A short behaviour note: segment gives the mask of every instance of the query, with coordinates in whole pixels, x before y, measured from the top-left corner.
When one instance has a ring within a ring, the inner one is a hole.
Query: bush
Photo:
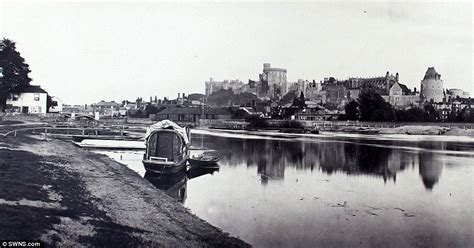
[[[136,110],[129,110],[129,111],[128,115],[133,118],[148,118],[148,116],[140,109]]]
[[[245,120],[249,123],[248,126],[252,128],[265,128],[269,127],[269,125],[266,119],[260,117],[255,115],[254,115],[247,117]]]

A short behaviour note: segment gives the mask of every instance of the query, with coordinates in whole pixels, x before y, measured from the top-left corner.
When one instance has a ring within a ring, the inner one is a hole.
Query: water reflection
[[[433,156],[426,154],[420,154],[419,157],[419,173],[421,177],[426,189],[430,190],[433,189],[434,185],[438,182],[442,172],[442,170],[444,166],[443,160],[439,159],[437,156]]]
[[[173,174],[165,175],[164,173],[163,175],[146,172],[144,178],[148,180],[151,183],[157,188],[164,191],[167,195],[172,197],[176,199],[182,203],[184,203],[187,196],[187,177],[186,172],[180,172]]]
[[[213,174],[219,171],[219,167],[215,167],[211,168],[192,168],[187,171],[175,173],[176,174],[158,174],[147,172],[145,173],[144,177],[157,188],[164,191],[167,195],[172,197],[182,203],[184,203],[187,197],[187,182],[192,179],[209,174]]]
[[[187,171],[187,175],[188,179],[191,179],[206,175],[208,174],[213,175],[214,173],[219,171],[219,167],[214,167],[210,168],[192,168]]]
[[[438,181],[442,172],[443,162],[433,153],[428,153],[414,149],[408,151],[406,145],[399,141],[383,140],[376,140],[369,143],[365,140],[352,139],[351,141],[321,140],[314,142],[297,140],[289,141],[278,140],[226,138],[213,136],[196,135],[195,140],[199,141],[202,146],[218,150],[221,154],[221,162],[229,166],[244,164],[248,167],[257,167],[257,171],[264,185],[272,181],[284,180],[285,174],[285,168],[289,167],[298,169],[311,171],[317,169],[329,175],[336,173],[343,173],[354,176],[362,175],[380,178],[385,182],[391,182],[396,183],[397,173],[409,168],[419,167],[422,182],[428,190],[432,189]],[[444,150],[450,147],[456,150],[451,144],[443,142],[421,142],[417,144],[417,148]]]

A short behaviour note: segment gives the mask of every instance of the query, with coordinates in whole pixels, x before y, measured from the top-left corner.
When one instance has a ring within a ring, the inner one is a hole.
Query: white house
[[[20,90],[12,92],[11,93],[10,99],[7,100],[6,104],[11,107],[11,111],[13,112],[31,114],[43,114],[47,112],[47,97],[48,93],[39,86],[33,85],[25,87]]]

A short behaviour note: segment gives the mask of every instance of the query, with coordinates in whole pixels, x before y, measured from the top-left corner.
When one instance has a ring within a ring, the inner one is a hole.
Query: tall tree
[[[297,95],[295,91],[290,91],[282,97],[281,102],[284,104],[288,103],[292,103],[293,101],[293,99],[297,98]]]
[[[357,101],[353,100],[351,101],[345,105],[345,118],[348,120],[358,120],[359,116],[359,111],[358,106],[359,108],[359,104]]]
[[[381,97],[381,95],[370,89],[362,91],[359,97],[359,104],[360,120],[365,121],[392,121],[396,120],[395,111],[392,106]]]
[[[20,89],[24,87],[28,86],[31,80],[28,75],[30,72],[29,65],[25,63],[24,59],[16,49],[16,46],[14,42],[5,38],[0,41],[0,66],[2,74],[0,77],[0,109],[4,113],[6,105],[6,101],[10,96],[11,90],[16,89]]]

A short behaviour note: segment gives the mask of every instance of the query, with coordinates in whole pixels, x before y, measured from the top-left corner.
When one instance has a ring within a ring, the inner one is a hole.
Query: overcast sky
[[[39,84],[51,94],[57,96],[67,103],[81,104],[107,100],[134,100],[140,96],[146,100],[151,96],[176,98],[178,92],[204,92],[204,82],[212,77],[218,80],[227,79],[256,80],[265,62],[288,69],[288,81],[300,79],[319,80],[331,76],[338,78],[381,76],[387,71],[400,73],[401,82],[418,89],[427,67],[434,66],[441,75],[446,88],[461,88],[474,93],[472,65],[473,49],[472,4],[468,2],[398,2],[378,1],[295,3],[255,3],[245,2],[219,3],[109,2],[57,2],[36,1],[32,2],[0,2],[0,35],[16,41],[18,49],[29,64],[34,84]]]

